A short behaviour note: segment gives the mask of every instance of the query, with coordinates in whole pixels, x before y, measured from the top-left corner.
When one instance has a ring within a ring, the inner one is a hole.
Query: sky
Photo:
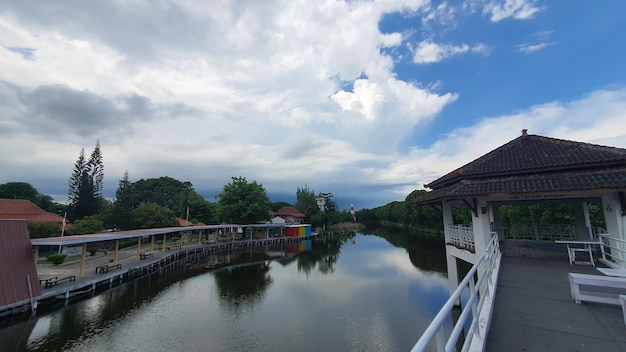
[[[520,136],[523,128],[536,135],[626,148],[626,1],[467,0],[463,1],[408,0],[212,1],[175,0],[38,1],[4,1],[0,9],[0,182],[27,182],[59,203],[67,200],[68,180],[82,148],[88,157],[99,140],[104,162],[104,196],[112,199],[126,170],[131,181],[166,176],[192,183],[196,191],[210,201],[236,176],[262,184],[272,201],[294,202],[297,187],[333,193],[340,208],[372,208],[404,199],[410,192]]]

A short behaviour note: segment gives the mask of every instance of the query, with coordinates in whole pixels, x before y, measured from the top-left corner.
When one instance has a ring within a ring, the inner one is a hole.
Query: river
[[[448,297],[445,269],[445,249],[440,241],[418,240],[399,230],[379,230],[375,232],[321,239],[263,253],[243,253],[213,258],[211,263],[228,260],[257,263],[229,268],[208,269],[204,263],[166,276],[141,279],[49,311],[41,312],[27,320],[0,323],[0,351],[298,351],[408,351]]]

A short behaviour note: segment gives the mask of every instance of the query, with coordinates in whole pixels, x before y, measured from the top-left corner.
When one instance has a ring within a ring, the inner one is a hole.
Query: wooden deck
[[[570,265],[567,257],[555,258],[535,258],[516,256],[503,256],[496,293],[494,311],[485,351],[584,351],[621,352],[626,351],[626,327],[620,306],[589,303],[577,305],[571,297],[568,276],[569,272],[598,275],[603,275],[595,267],[583,265]]]

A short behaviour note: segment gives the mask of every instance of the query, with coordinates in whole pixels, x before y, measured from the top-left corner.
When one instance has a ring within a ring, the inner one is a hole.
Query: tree
[[[66,234],[72,235],[87,234],[100,233],[104,231],[104,222],[100,217],[96,216],[86,216],[81,219],[74,222],[68,230]]]
[[[57,213],[59,205],[54,203],[51,196],[40,194],[31,184],[24,182],[9,182],[4,184],[0,185],[0,198],[9,199],[23,199],[28,200],[35,204],[45,211]]]
[[[263,186],[255,181],[248,183],[245,177],[232,177],[232,182],[224,186],[223,191],[217,196],[218,200],[217,205],[217,213],[219,220],[228,223],[250,224],[269,219],[269,211],[271,203],[266,191]]]
[[[181,218],[186,218],[187,207],[189,209],[190,221],[194,219],[206,223],[214,223],[214,205],[208,201],[194,190],[192,182],[182,182],[170,177],[165,176],[158,178],[144,179],[131,183],[126,180],[121,181],[118,190],[121,194],[116,194],[119,200],[123,200],[124,206],[128,209],[133,209],[143,202],[151,202],[167,208],[173,211],[175,215]]]
[[[170,227],[179,225],[174,212],[170,209],[154,203],[145,203],[141,203],[137,208],[132,211],[132,216],[134,223],[133,227],[137,229]]]
[[[101,194],[103,187],[104,170],[103,161],[99,140],[98,140],[88,162],[88,167],[89,175],[92,186],[92,191],[95,197],[101,197]]]
[[[60,235],[61,231],[60,227],[58,223],[44,222],[34,222],[28,221],[27,224],[30,239],[38,238],[55,237]]]
[[[113,204],[112,212],[110,220],[110,227],[124,230],[132,229],[132,218],[131,212],[133,208],[130,197],[130,189],[131,183],[129,180],[129,176],[128,171],[125,171],[123,179],[119,181],[117,190],[116,191],[116,199]]]
[[[320,210],[317,204],[315,192],[309,188],[306,184],[303,188],[297,187],[295,208],[302,212],[311,222],[314,216],[320,212]]]
[[[99,140],[97,141],[96,146],[89,159],[85,158],[84,148],[82,149],[76,162],[71,176],[69,180],[69,187],[68,192],[70,216],[71,221],[95,214],[98,212],[102,196],[101,196],[103,177],[103,166]]]
[[[290,203],[282,201],[277,201],[279,202],[272,202],[270,209],[275,212],[286,206],[293,206]]]

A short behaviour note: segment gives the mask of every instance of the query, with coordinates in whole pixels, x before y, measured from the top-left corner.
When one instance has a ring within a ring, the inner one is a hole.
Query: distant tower
[[[350,209],[350,213],[352,217],[352,221],[355,222],[356,222],[356,216],[354,206],[355,205],[351,204]]]

